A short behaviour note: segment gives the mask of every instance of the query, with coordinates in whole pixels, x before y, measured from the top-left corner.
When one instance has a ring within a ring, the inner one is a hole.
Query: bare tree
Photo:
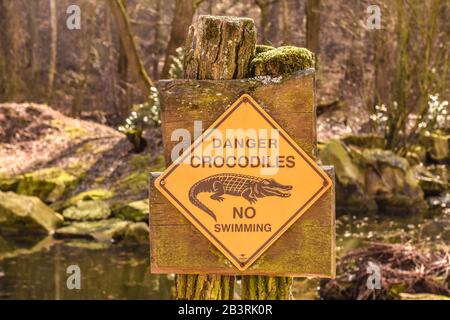
[[[130,70],[134,79],[137,83],[145,100],[148,96],[153,83],[143,65],[142,61],[139,57],[137,47],[132,34],[129,18],[124,5],[123,0],[111,0],[107,2],[110,4],[111,11],[114,17],[119,35],[120,41],[122,45],[123,53],[126,58],[126,64],[127,68],[130,67]]]
[[[166,51],[164,65],[161,74],[161,78],[166,78],[169,76],[169,72],[170,66],[172,62],[172,56],[175,56],[177,48],[182,47],[185,43],[186,39],[187,31],[192,22],[195,12],[198,7],[204,0],[175,0],[175,8],[170,36]]]
[[[311,51],[317,56],[319,51],[319,41],[320,19],[320,0],[306,0],[306,4],[305,8],[306,14],[306,47]]]
[[[48,99],[50,99],[53,94],[54,80],[56,72],[57,47],[57,23],[56,8],[56,4],[55,0],[49,0],[50,14],[50,20],[51,30],[50,37],[51,35],[50,44],[50,57],[48,71],[48,80],[47,91]]]

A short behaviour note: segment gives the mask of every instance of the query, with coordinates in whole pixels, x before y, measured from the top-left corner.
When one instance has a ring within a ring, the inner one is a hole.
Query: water
[[[151,275],[149,268],[149,253],[148,246],[131,246],[112,245],[107,248],[91,248],[89,243],[56,242],[49,249],[29,254],[25,254],[0,261],[0,299],[170,299],[173,282],[167,275]],[[67,266],[77,264],[81,271],[81,290],[68,290],[66,283],[69,274],[66,273]]]
[[[70,241],[56,241],[49,237],[44,239],[37,245],[31,245],[25,241],[16,241],[12,246],[0,238],[0,254],[13,246],[16,255],[11,255],[7,258],[0,259],[0,299],[171,299],[173,290],[173,277],[165,275],[151,275],[149,268],[149,246],[126,246],[118,244],[101,244],[82,240]],[[337,221],[337,255],[341,256],[350,249],[366,245],[368,241],[379,241],[397,243],[409,241],[423,245],[448,245],[450,241],[450,213],[448,209],[439,215],[426,218],[422,216],[414,216],[406,218],[396,218],[389,216],[370,217],[347,215],[342,215]],[[316,289],[319,283],[319,279],[305,280],[295,280],[293,291],[295,299],[317,299]],[[68,276],[66,272],[67,266],[77,264],[81,270],[81,290],[69,290],[65,284]]]

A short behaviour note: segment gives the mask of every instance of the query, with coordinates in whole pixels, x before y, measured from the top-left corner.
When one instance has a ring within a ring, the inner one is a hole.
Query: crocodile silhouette
[[[224,173],[222,174],[218,174],[207,177],[195,183],[189,190],[189,199],[191,203],[205,212],[215,220],[217,220],[216,216],[213,211],[208,208],[205,204],[200,201],[196,196],[200,193],[213,193],[210,198],[217,201],[222,202],[224,199],[223,195],[227,195],[240,196],[246,199],[251,204],[255,203],[260,198],[270,196],[285,197],[289,197],[290,193],[284,192],[291,190],[293,186],[287,185],[283,185],[277,182],[273,179],[267,179],[248,175],[228,173],[229,174]]]

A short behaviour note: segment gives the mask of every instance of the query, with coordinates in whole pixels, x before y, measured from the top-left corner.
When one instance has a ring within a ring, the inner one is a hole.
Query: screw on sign
[[[155,181],[155,187],[218,249],[241,271],[245,270],[250,266],[293,224],[333,185],[330,178],[294,141],[251,96],[244,94],[230,107]]]

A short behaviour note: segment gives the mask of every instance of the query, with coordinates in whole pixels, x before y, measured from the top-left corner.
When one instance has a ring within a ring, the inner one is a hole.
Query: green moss
[[[79,178],[57,167],[52,167],[43,169],[30,173],[25,174],[19,177],[19,181],[16,192],[19,194],[34,196],[38,197],[45,202],[53,202],[59,199],[71,188],[75,186]]]
[[[208,40],[212,39],[216,39],[218,37],[220,30],[220,25],[216,22],[212,20],[211,17],[207,17],[211,19],[208,19],[206,20],[205,37]]]
[[[257,55],[264,52],[275,49],[274,47],[267,45],[256,45],[255,48],[255,54]]]
[[[319,155],[319,157],[322,161],[324,165],[332,165],[335,167],[337,179],[342,185],[346,186],[352,183],[356,183],[359,185],[364,185],[364,178],[362,173],[360,169],[354,164],[352,159],[348,151],[345,146],[341,141],[337,140],[331,140],[326,146],[321,148]]]
[[[375,149],[365,149],[362,153],[364,165],[370,165],[375,167],[379,167],[380,165],[384,165],[389,166],[394,168],[398,168],[405,172],[409,170],[410,168],[408,161],[404,158],[399,156],[392,152],[387,150]]]
[[[15,191],[17,187],[19,180],[17,177],[12,177],[4,175],[0,175],[0,191]]]
[[[144,221],[148,220],[149,210],[149,203],[148,199],[143,199],[145,200],[140,200],[128,203],[128,204],[121,206],[114,211],[114,216],[121,219],[138,222]]]
[[[52,126],[58,127],[68,134],[70,138],[75,139],[82,137],[87,135],[87,131],[84,128],[75,126],[69,126],[59,120],[55,119],[51,121]]]
[[[255,76],[262,76],[266,75],[273,76],[284,76],[292,74],[294,72],[314,67],[314,57],[313,53],[306,49],[292,46],[284,46],[278,48],[261,52],[255,56],[251,63],[252,68]]]
[[[64,207],[68,207],[74,205],[76,205],[79,201],[94,200],[106,200],[111,198],[114,196],[114,192],[106,189],[100,188],[96,189],[91,189],[80,193],[70,198],[64,203]]]
[[[25,235],[30,234],[34,232],[39,233],[51,233],[55,228],[61,224],[63,220],[62,216],[55,212],[47,206],[38,198],[20,195],[10,192],[0,192],[0,229],[9,231],[10,232],[21,232]]]
[[[84,201],[80,201],[74,206],[72,206],[64,210],[62,214],[65,219],[79,221],[88,221],[106,219],[110,216],[111,210],[108,204],[100,200],[88,200]]]
[[[345,143],[346,145],[350,145],[355,146],[361,148],[377,148],[384,149],[386,145],[386,140],[383,136],[379,136],[371,134],[350,134],[341,138],[341,141]]]
[[[115,186],[119,189],[127,188],[131,188],[132,191],[136,193],[147,187],[147,183],[148,177],[147,173],[143,172],[132,172],[124,178],[118,181],[117,182]]]

